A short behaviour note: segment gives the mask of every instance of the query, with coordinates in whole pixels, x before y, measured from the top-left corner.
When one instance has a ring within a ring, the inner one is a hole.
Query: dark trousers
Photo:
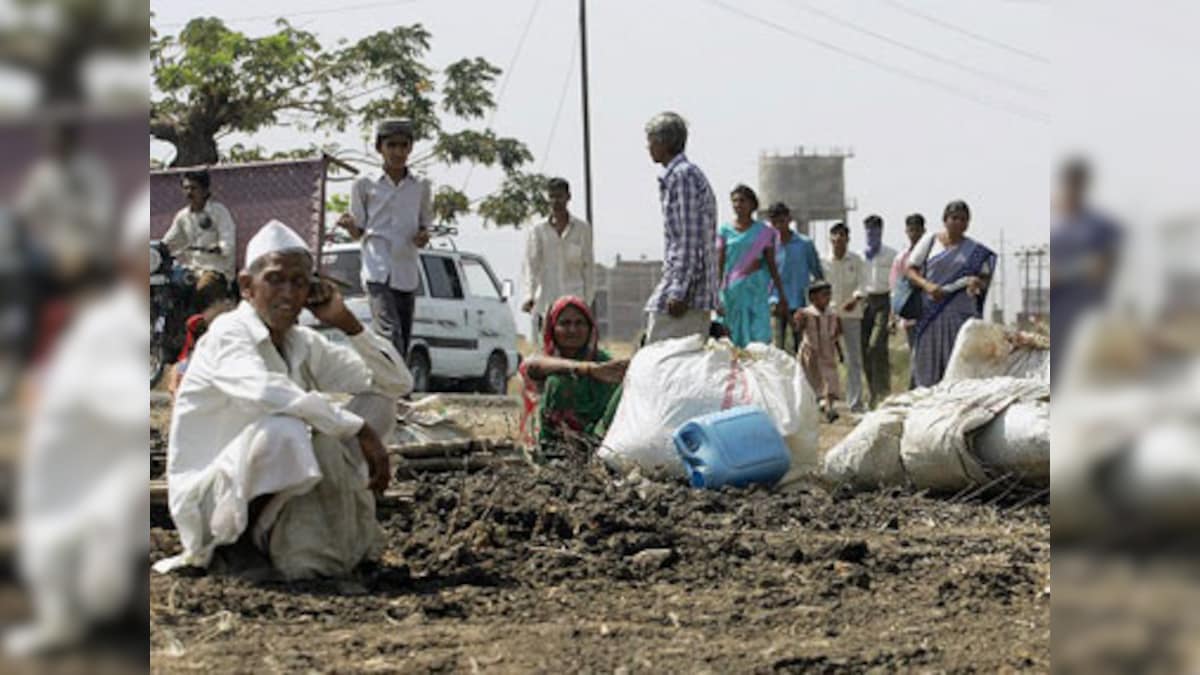
[[[377,332],[390,340],[403,360],[407,363],[415,306],[415,296],[413,292],[395,290],[385,283],[367,282],[370,308]]]
[[[909,382],[909,390],[916,389],[915,376],[915,353],[916,331],[916,325],[905,327],[906,341],[909,352],[910,373]]]
[[[890,367],[888,349],[890,310],[890,295],[886,293],[870,294],[867,299],[862,322],[862,351],[864,368],[869,391],[870,408],[873,408],[890,394]]]
[[[793,355],[797,353],[803,337],[797,332],[795,323],[791,317],[783,318],[775,316],[771,318],[774,325],[774,339],[776,347],[788,353]],[[800,308],[793,308],[793,311]]]

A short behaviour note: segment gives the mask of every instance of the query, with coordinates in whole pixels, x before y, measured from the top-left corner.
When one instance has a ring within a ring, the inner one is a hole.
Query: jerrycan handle
[[[679,429],[676,435],[675,443],[680,455],[688,464],[695,465],[699,463],[699,458],[695,454],[703,444],[703,437],[704,435],[698,424],[693,423],[688,423]]]

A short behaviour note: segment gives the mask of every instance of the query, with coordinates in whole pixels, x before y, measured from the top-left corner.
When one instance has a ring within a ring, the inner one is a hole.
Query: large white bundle
[[[904,484],[907,480],[900,458],[900,449],[906,416],[914,402],[929,395],[932,389],[920,389],[889,397],[881,407],[865,415],[855,428],[823,457],[822,476],[831,487],[848,485],[860,491]]]
[[[791,451],[791,468],[783,483],[815,469],[817,461],[818,416],[815,396],[795,358],[771,345],[751,344],[746,350],[738,349],[726,340],[714,341],[697,335],[654,343],[640,350],[632,359],[625,378],[622,398],[598,455],[609,464],[625,472],[637,468],[642,475],[659,478],[685,477],[684,469],[674,450],[672,434],[680,425],[699,416],[741,405],[753,405],[763,409],[776,425]]]
[[[983,464],[998,467],[1002,466],[1027,484],[1045,487],[1049,485],[1050,458],[1050,408],[1048,400],[1016,401],[979,430],[974,438],[974,453]]]
[[[903,484],[905,480],[904,470],[900,460],[900,445],[904,427],[905,411],[886,407],[868,413],[852,431],[823,457],[822,476],[834,487],[848,485],[860,490]]]
[[[1015,333],[1004,326],[970,318],[959,330],[942,382],[952,382],[969,379],[979,379],[1002,376],[1034,379],[1049,384],[1050,362],[1048,345],[1034,344],[1041,339],[1022,333]]]
[[[822,466],[822,478],[832,486],[845,485],[861,490],[905,484],[941,491],[955,491],[1008,474],[1032,485],[1043,486],[1049,483],[1050,462],[1049,385],[1026,378],[995,377],[942,383],[889,398],[881,408],[865,416],[849,435],[826,453]]]
[[[933,394],[915,403],[906,418],[901,445],[901,458],[906,474],[916,487],[944,491],[956,491],[973,484],[979,484],[1003,475],[1017,475],[1035,465],[1049,474],[1049,443],[1030,444],[1030,450],[1042,450],[1043,454],[1033,457],[1024,452],[1016,452],[1000,443],[990,449],[988,462],[984,462],[974,448],[975,432],[991,422],[1015,402],[1049,401],[1048,385],[1024,378],[995,377],[982,380],[967,380],[940,384],[933,388]],[[1048,437],[1048,425],[1042,428]]]

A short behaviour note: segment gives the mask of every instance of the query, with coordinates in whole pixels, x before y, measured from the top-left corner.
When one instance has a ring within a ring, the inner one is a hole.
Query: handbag
[[[903,319],[915,320],[920,318],[922,306],[921,293],[916,290],[906,276],[902,276],[897,281],[892,297],[892,312]]]

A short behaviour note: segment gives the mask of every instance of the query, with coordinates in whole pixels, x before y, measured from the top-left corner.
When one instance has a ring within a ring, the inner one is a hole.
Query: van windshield
[[[355,297],[364,295],[361,283],[360,266],[361,257],[358,249],[331,252],[327,251],[321,255],[321,267],[324,274],[335,279],[343,284],[341,290],[344,297]]]

